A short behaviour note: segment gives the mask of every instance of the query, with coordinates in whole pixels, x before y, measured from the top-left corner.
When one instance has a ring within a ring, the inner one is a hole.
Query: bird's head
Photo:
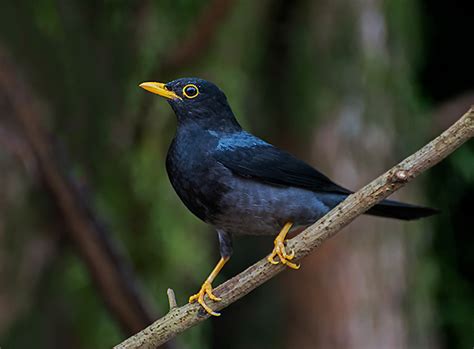
[[[196,122],[208,129],[219,129],[226,130],[230,128],[240,127],[235,119],[224,93],[214,84],[206,80],[195,78],[181,78],[167,83],[151,82],[145,82],[138,85],[148,91],[166,98],[173,109],[177,117],[180,124],[191,122]]]

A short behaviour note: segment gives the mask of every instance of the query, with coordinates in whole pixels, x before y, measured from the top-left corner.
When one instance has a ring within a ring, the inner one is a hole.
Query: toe
[[[275,254],[273,253],[267,257],[267,259],[270,263],[275,265],[279,264],[279,261],[276,261],[274,260]]]
[[[204,300],[204,296],[206,295],[213,301],[220,301],[221,299],[213,294],[212,291],[212,286],[208,283],[204,283],[201,288],[199,292],[197,294],[193,295],[189,298],[189,303],[193,303],[196,301],[202,306],[207,313],[213,316],[220,316],[220,313],[215,312],[206,304]]]
[[[291,250],[290,254],[286,254],[284,255],[287,260],[292,260],[294,258],[295,254],[294,250]]]
[[[213,311],[205,302],[204,299],[204,297],[200,297],[198,301],[199,303],[204,309],[207,313],[213,316],[219,316],[222,314]]]
[[[292,269],[298,270],[300,268],[300,264],[296,264],[288,261],[286,261],[286,265]]]
[[[207,289],[209,290],[206,290],[206,293],[211,300],[216,301],[221,301],[221,298],[216,296],[213,294],[211,289]]]
[[[214,311],[203,301],[204,302],[200,302],[200,304],[209,315],[219,317],[217,316],[222,316],[220,315],[222,314]]]

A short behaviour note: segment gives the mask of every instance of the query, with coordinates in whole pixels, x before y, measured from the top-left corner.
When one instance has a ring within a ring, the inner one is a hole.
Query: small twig
[[[177,308],[177,303],[174,291],[170,288],[168,288],[167,293],[169,304],[170,311],[175,310],[173,309]]]
[[[30,146],[26,141],[19,136],[19,134],[12,129],[3,125],[0,125],[0,146],[7,150],[18,159],[20,163],[31,177],[35,179],[37,178],[37,173],[38,171],[37,164]]]
[[[325,241],[377,203],[384,199],[426,170],[438,163],[464,143],[474,136],[474,107],[473,107],[446,131],[412,155],[358,191],[350,196],[317,222],[288,242],[288,249],[294,249],[296,254],[295,261],[299,260],[311,253]],[[148,348],[154,348],[209,317],[198,304],[187,304],[169,313],[145,329],[115,347],[117,349]],[[223,300],[216,303],[206,300],[217,311],[226,307],[244,296],[285,269],[281,264],[276,266],[269,264],[265,258],[216,288],[214,293]]]

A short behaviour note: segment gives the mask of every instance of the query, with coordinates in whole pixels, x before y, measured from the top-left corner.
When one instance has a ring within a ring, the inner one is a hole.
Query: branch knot
[[[394,173],[390,178],[390,182],[395,183],[404,183],[408,181],[410,176],[408,171],[404,169],[399,169],[394,172]]]

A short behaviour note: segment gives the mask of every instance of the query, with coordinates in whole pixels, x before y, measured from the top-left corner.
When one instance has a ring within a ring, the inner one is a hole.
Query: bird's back
[[[198,217],[220,229],[237,234],[274,235],[285,222],[291,221],[296,226],[304,226],[316,221],[349,195],[350,191],[334,183],[327,177],[304,162],[287,153],[244,131],[222,132],[187,126],[179,128],[168,155],[167,164],[168,173],[174,188],[186,206]],[[385,201],[372,209],[367,213],[382,216],[403,219],[413,219],[433,214],[433,210],[389,201]]]

